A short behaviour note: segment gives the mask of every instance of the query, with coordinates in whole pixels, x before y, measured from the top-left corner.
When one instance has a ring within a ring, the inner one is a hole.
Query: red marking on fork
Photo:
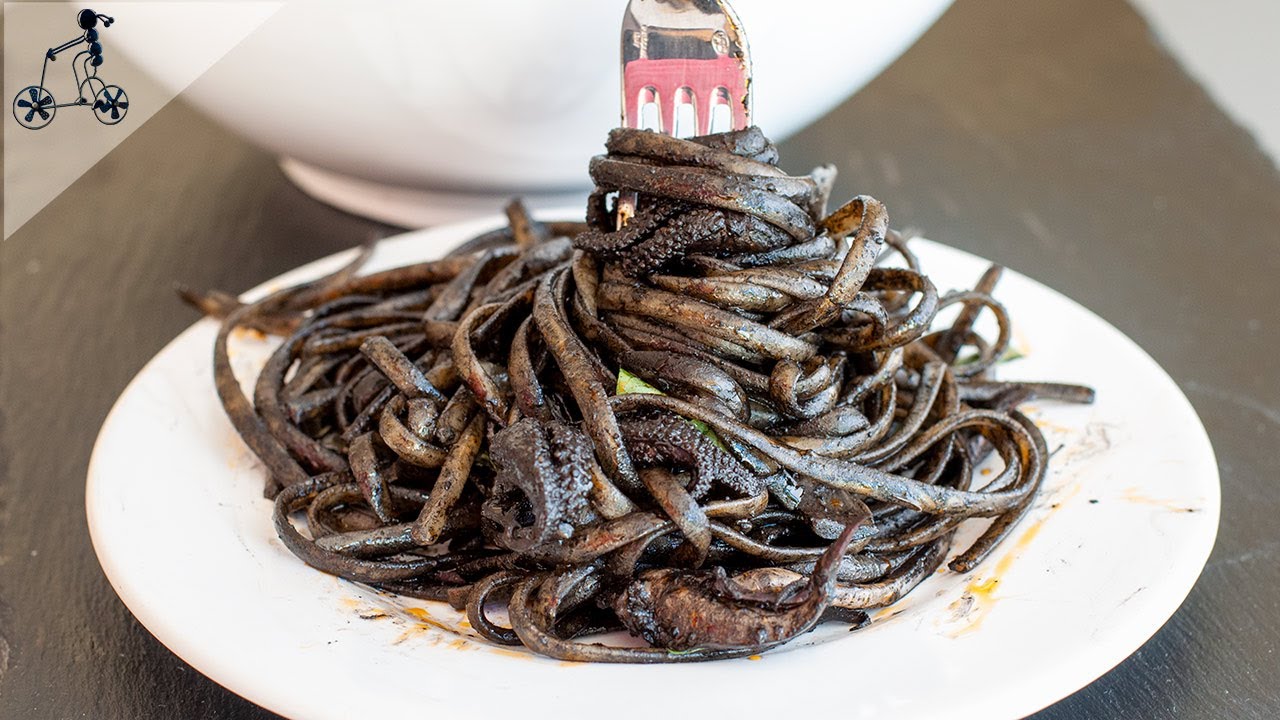
[[[732,119],[732,129],[741,130],[747,127],[747,101],[748,89],[742,60],[727,55],[707,60],[673,59],[636,59],[626,65],[624,75],[626,126],[633,128],[640,128],[641,94],[652,91],[659,109],[662,126],[659,130],[665,134],[674,134],[677,95],[684,89],[691,91],[697,125],[697,135],[709,134],[718,91],[723,90],[727,95],[727,100]]]

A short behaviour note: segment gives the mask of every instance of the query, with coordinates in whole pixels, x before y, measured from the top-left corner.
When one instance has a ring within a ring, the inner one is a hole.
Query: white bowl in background
[[[182,96],[209,115],[278,156],[289,176],[309,193],[349,211],[406,226],[421,226],[493,211],[507,196],[523,195],[535,205],[581,200],[589,186],[585,166],[619,118],[619,31],[626,0],[343,2],[291,0],[187,89]],[[754,68],[755,121],[778,141],[829,111],[879,73],[935,21],[951,0],[733,0],[750,42]],[[145,27],[123,23],[113,28],[120,49],[166,84],[164,48]]]

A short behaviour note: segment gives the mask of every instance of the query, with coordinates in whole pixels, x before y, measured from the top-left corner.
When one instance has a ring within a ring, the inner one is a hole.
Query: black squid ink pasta
[[[968,572],[992,551],[1031,507],[1050,462],[1041,432],[1017,407],[1034,398],[1090,403],[1092,390],[1066,384],[1001,382],[993,371],[1011,344],[1010,318],[993,294],[1001,272],[994,266],[969,290],[940,294],[878,201],[863,195],[828,213],[831,167],[797,178],[777,169],[778,151],[758,129],[684,140],[619,128],[589,168],[595,185],[584,223],[534,221],[518,201],[508,207],[509,226],[477,237],[442,259],[365,275],[357,273],[368,252],[339,272],[244,305],[225,293],[184,291],[185,299],[223,322],[213,355],[217,390],[234,427],[265,465],[277,532],[292,553],[319,570],[394,593],[453,603],[486,640],[576,662],[685,662],[756,654],[785,643],[822,622],[867,623],[867,610],[893,605],[941,566]],[[282,336],[247,398],[231,370],[227,341],[238,327]],[[590,637],[619,629],[642,638],[650,647],[612,647]],[[636,214],[619,230],[612,202],[620,192],[637,193]],[[968,521],[988,523],[974,544],[952,548],[955,530]],[[977,335],[974,321],[984,312],[995,318],[995,338]],[[496,624],[485,611],[505,604],[511,627]],[[955,322],[935,328],[936,315],[958,306]],[[976,468],[994,454],[998,471],[984,477]]]

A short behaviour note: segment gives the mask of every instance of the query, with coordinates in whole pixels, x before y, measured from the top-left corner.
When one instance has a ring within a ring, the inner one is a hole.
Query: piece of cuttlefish
[[[655,646],[674,650],[767,648],[787,642],[815,627],[835,596],[838,570],[858,527],[870,518],[870,512],[862,502],[844,499],[842,511],[846,523],[842,532],[818,559],[811,574],[781,585],[771,568],[751,570],[731,578],[721,566],[708,571],[656,569],[643,572],[617,597],[613,608],[627,629]]]

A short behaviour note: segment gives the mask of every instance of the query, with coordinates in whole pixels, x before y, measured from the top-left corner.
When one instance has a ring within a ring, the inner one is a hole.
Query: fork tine
[[[630,0],[624,17],[622,31],[622,121],[628,127],[638,127],[641,120],[640,94],[648,86],[657,90],[664,134],[672,134],[676,115],[676,97],[682,88],[688,88],[700,119],[696,122],[698,133],[704,134],[709,127],[716,89],[723,87],[728,91],[733,111],[733,129],[745,129],[750,123],[750,67],[749,50],[738,18],[726,1],[718,0],[713,11],[687,0]]]
[[[645,103],[640,100],[647,88],[653,88],[660,126],[656,131],[669,135],[675,134],[680,92],[687,87],[687,100],[693,104],[694,135],[710,134],[719,90],[723,88],[728,95],[732,130],[743,130],[750,126],[751,72],[749,49],[739,19],[725,0],[718,0],[714,4],[689,0],[630,0],[624,14],[621,32],[622,85],[621,110],[624,127],[643,129]],[[636,197],[625,192],[618,200],[618,227],[623,226],[634,213]]]

